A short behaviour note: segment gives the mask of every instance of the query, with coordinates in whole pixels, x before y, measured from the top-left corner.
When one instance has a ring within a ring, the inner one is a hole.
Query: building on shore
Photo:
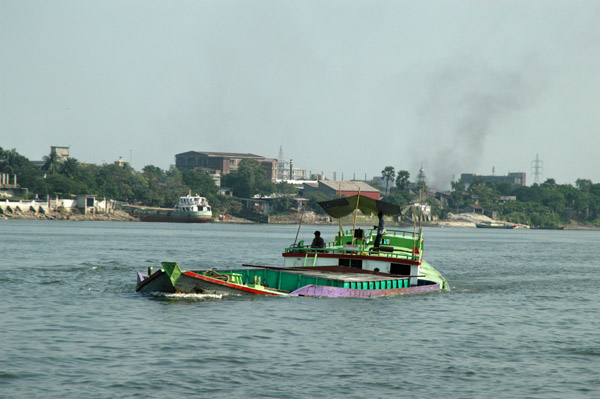
[[[285,181],[289,183],[292,181],[300,181],[307,180],[307,170],[304,168],[300,168],[294,167],[294,162],[291,158],[288,163],[283,157],[283,151],[281,145],[280,148],[277,160],[277,181]]]
[[[70,147],[66,146],[50,146],[50,155],[55,154],[57,163],[62,163],[67,160],[70,156]],[[46,162],[45,160],[33,160],[32,163],[38,167],[43,167]]]
[[[17,175],[12,175],[12,184],[11,181],[11,175],[7,173],[0,173],[0,198],[7,198],[24,196],[28,194],[28,189],[26,188],[19,187],[17,183]]]
[[[189,151],[175,155],[175,165],[178,169],[183,170],[212,169],[219,175],[223,176],[238,170],[240,162],[245,159],[252,159],[257,161],[265,169],[267,178],[274,182],[277,177],[277,160],[247,153],[208,152]]]
[[[23,200],[13,201],[6,199],[0,201],[0,215],[19,215],[30,213],[35,214],[48,214],[54,212],[69,214],[74,212],[78,212],[86,215],[99,213],[104,214],[113,213],[116,206],[116,201],[105,199],[99,202],[94,195],[79,195],[74,198],[62,199],[58,197],[48,197],[46,201],[36,200]]]
[[[51,146],[51,154],[55,153],[57,158],[57,161],[62,163],[63,162],[70,158],[70,147],[66,146]]]
[[[513,185],[517,185],[526,186],[526,173],[522,172],[516,172],[514,173],[509,173],[505,176],[487,175],[481,175],[477,174],[465,173],[461,174],[461,179],[465,184],[468,188],[474,181],[479,180],[485,182],[505,183],[505,182],[509,183]]]

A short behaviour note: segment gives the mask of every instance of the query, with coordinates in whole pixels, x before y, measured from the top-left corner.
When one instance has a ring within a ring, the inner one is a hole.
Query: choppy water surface
[[[211,398],[424,398],[600,398],[600,245],[600,232],[454,229],[427,229],[425,258],[446,276],[453,291],[373,299],[261,298],[182,296],[146,296],[135,293],[135,273],[166,260],[178,261],[183,268],[230,267],[247,263],[281,265],[281,249],[294,241],[298,226],[250,225],[187,225],[139,223],[0,221],[0,398],[175,398],[186,397]],[[315,226],[302,226],[299,239],[310,240]],[[318,227],[329,238],[336,227]]]

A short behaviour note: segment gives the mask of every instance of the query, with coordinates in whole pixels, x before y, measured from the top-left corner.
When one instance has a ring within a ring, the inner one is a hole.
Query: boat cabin
[[[208,204],[208,202],[205,197],[188,195],[183,197],[180,197],[179,201],[176,207],[175,206],[176,210],[184,212],[211,211],[211,207]]]
[[[374,247],[376,235],[376,229],[347,229],[339,232],[332,241],[326,243],[326,248],[313,248],[305,246],[302,241],[292,247],[286,248],[283,254],[285,267],[326,266],[344,266],[352,268],[410,277],[411,286],[417,283],[422,256],[423,238],[418,233],[392,229],[387,229],[381,240],[379,247]]]

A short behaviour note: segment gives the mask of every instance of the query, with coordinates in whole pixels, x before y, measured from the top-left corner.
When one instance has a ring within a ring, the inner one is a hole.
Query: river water
[[[505,230],[436,228],[426,229],[425,259],[444,274],[453,289],[449,292],[407,295],[392,298],[356,299],[172,296],[156,296],[135,294],[135,273],[165,261],[177,261],[184,269],[237,267],[243,263],[282,265],[281,250],[294,241],[298,226],[276,225],[192,225],[106,222],[0,221],[0,398],[313,398],[600,398],[600,231]],[[303,226],[298,239],[311,240],[315,226]],[[332,236],[336,227],[319,227],[326,239]]]

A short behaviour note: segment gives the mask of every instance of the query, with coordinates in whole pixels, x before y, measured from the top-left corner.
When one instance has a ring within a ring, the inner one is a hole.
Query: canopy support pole
[[[338,218],[339,224],[339,243],[342,244],[343,233],[342,222],[342,217],[340,217]],[[339,186],[339,198],[342,198],[341,185],[340,183]]]
[[[305,210],[306,206],[306,205],[308,201],[305,201],[304,204],[300,220],[296,236],[293,246],[295,246],[298,238],[299,233],[302,223]]]
[[[423,203],[423,199],[424,183],[423,183],[421,188],[420,197],[420,203],[419,222],[419,231],[417,245],[420,246],[422,233],[422,223]],[[422,254],[420,250],[419,249],[419,254],[422,258]]]
[[[351,240],[352,245],[354,245],[354,241],[356,225],[357,211],[358,213],[360,198],[360,188],[359,186],[357,200],[355,211],[354,214],[353,228],[352,237],[352,242]]]

